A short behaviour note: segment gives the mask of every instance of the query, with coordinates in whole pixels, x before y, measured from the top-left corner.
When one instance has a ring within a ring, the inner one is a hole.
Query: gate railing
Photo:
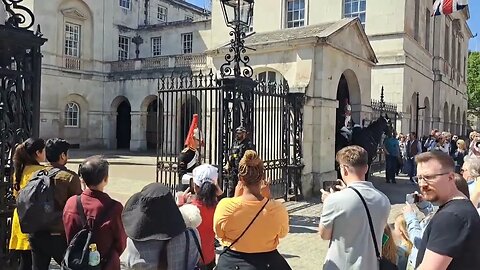
[[[286,198],[289,190],[301,192],[300,180],[303,163],[302,149],[303,119],[303,107],[304,93],[290,94],[287,83],[274,83],[256,82],[257,86],[249,90],[248,85],[240,84],[236,81],[227,79],[218,79],[212,71],[205,73],[174,75],[160,78],[159,82],[157,118],[159,123],[157,131],[157,181],[164,183],[174,190],[179,181],[177,169],[177,157],[182,148],[193,114],[199,114],[199,126],[204,133],[205,146],[200,149],[202,161],[219,167],[219,184],[223,185],[224,177],[222,168],[226,165],[234,139],[234,130],[242,123],[252,135],[251,138],[260,156],[264,161],[266,172],[266,176],[271,182],[271,195],[276,198]],[[243,115],[240,120],[239,115]]]
[[[17,1],[0,1],[0,5],[4,5],[8,18],[4,25],[0,25],[0,269],[11,269],[11,258],[8,247],[8,242],[10,237],[12,213],[15,206],[15,201],[12,195],[13,164],[12,159],[15,147],[29,137],[38,136],[40,120],[41,58],[40,48],[46,41],[42,36],[39,26],[35,32],[27,30],[34,25],[34,14],[26,7],[21,4],[22,0]],[[21,15],[14,12],[21,9]]]

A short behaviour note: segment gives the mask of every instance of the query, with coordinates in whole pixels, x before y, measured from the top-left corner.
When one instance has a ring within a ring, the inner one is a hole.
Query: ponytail
[[[14,174],[14,189],[19,192],[24,169],[28,165],[40,165],[36,158],[36,151],[43,151],[45,147],[45,143],[43,139],[36,139],[30,138],[17,146],[15,150],[13,158]]]

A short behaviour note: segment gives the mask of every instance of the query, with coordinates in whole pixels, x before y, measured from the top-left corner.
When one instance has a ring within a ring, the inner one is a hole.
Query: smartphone
[[[418,203],[419,201],[419,195],[417,193],[414,193],[410,194],[406,194],[406,202],[410,204]]]
[[[334,180],[336,181],[323,181],[323,190],[330,192],[330,188],[331,189],[335,192],[340,190],[335,186],[340,184],[339,180]]]

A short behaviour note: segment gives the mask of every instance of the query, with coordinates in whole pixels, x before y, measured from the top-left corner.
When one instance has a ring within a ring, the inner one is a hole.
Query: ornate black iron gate
[[[260,156],[264,160],[266,169],[266,176],[270,179],[272,196],[276,198],[287,198],[288,191],[293,191],[294,195],[301,195],[301,188],[300,181],[302,165],[303,103],[305,97],[303,93],[290,93],[287,83],[262,82],[238,79],[218,79],[211,70],[206,74],[201,72],[196,74],[175,74],[159,78],[158,105],[158,120],[164,125],[158,125],[157,162],[157,181],[165,183],[173,189],[179,180],[176,167],[177,163],[177,156],[183,148],[183,144],[193,114],[199,114],[199,126],[205,135],[205,146],[201,150],[202,162],[213,164],[219,167],[220,173],[226,164],[233,141],[234,130],[241,124],[248,130]],[[222,173],[221,180],[227,176]]]
[[[34,17],[31,11],[20,5],[21,1],[2,0],[7,12],[8,19],[4,25],[0,25],[0,154],[0,265],[8,269],[8,244],[11,227],[11,217],[15,202],[12,196],[12,162],[13,150],[17,144],[31,136],[38,136],[39,131],[40,103],[41,57],[40,48],[46,41],[42,36],[38,27],[36,33],[27,29],[34,25]]]

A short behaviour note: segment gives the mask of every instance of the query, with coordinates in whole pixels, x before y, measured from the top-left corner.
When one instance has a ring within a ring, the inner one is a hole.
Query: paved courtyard
[[[314,198],[310,200],[302,202],[287,202],[285,203],[290,215],[290,233],[285,239],[281,240],[279,250],[287,260],[293,269],[319,269],[323,262],[328,246],[328,241],[324,241],[318,236],[317,231],[322,205],[319,198]],[[107,192],[114,198],[125,203],[132,194],[139,191],[145,185],[155,181],[155,156],[147,154],[134,154],[127,152],[111,152],[107,151],[102,153],[109,159],[111,165],[110,172],[110,183],[107,187]],[[392,206],[389,222],[392,223],[394,218],[400,213],[406,193],[415,191],[415,186],[411,185],[405,178],[400,178],[397,184],[388,184],[384,183],[382,174],[376,174],[372,180],[376,187],[383,191],[390,199]],[[76,171],[81,160],[85,157],[95,153],[89,152],[72,151],[69,168]],[[57,265],[52,264],[51,269],[59,269]]]

